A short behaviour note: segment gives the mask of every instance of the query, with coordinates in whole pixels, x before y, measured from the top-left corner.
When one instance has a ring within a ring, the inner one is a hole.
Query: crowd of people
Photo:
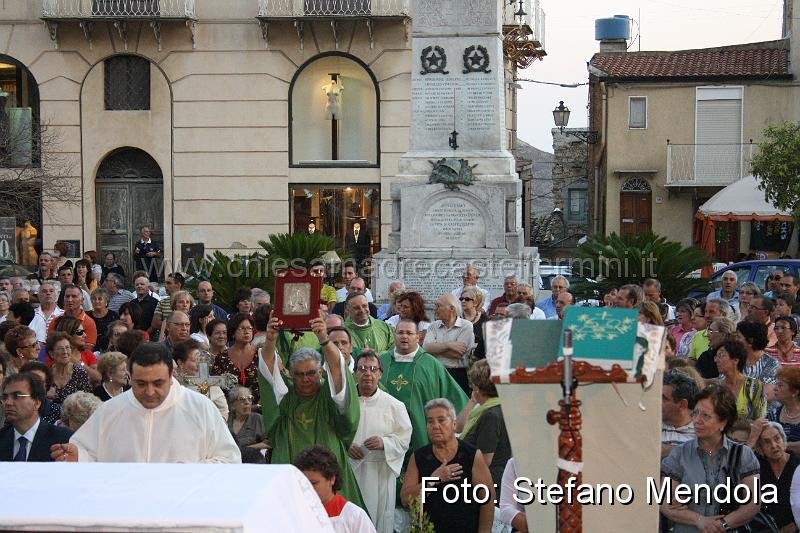
[[[516,468],[500,402],[486,359],[482,324],[499,316],[525,320],[559,319],[576,300],[564,276],[551,279],[551,294],[535,302],[534,289],[509,273],[498,296],[481,287],[479,270],[469,264],[455,287],[431,302],[399,280],[390,284],[389,300],[376,307],[365,282],[351,265],[343,270],[342,288],[322,287],[320,310],[303,333],[288,332],[272,310],[268,292],[241,287],[230,302],[215,301],[213,284],[203,280],[190,293],[180,272],[167,275],[163,289],[143,270],[130,276],[134,291],[126,291],[124,273],[110,264],[98,274],[91,263],[57,268],[44,253],[32,280],[0,278],[0,321],[2,394],[0,460],[292,463],[307,475],[338,531],[396,531],[408,525],[409,516],[398,510],[419,504],[423,478],[436,478],[423,509],[437,530],[488,531],[502,523],[516,531],[527,531],[524,509],[514,501],[508,482]],[[675,531],[714,531],[743,526],[755,520],[796,531],[789,506],[788,483],[799,460],[792,454],[800,449],[800,362],[795,298],[800,280],[776,270],[763,288],[723,275],[721,289],[705,298],[665,302],[658,279],[622,286],[605,295],[600,305],[638,309],[640,321],[667,328],[662,420],[662,474],[683,483],[735,474],[741,484],[770,479],[780,487],[778,505],[743,505],[726,513],[719,505],[662,507],[663,522]],[[445,503],[444,488],[466,481],[491,489],[490,503]],[[160,412],[164,423],[156,430],[144,428],[144,412]]]

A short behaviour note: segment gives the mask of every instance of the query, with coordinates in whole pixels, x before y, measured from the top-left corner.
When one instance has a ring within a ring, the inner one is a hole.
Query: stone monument
[[[503,278],[507,273],[516,272],[520,281],[531,283],[535,276],[539,258],[536,249],[524,247],[521,204],[522,184],[515,171],[515,160],[508,150],[505,114],[505,87],[502,39],[502,3],[495,0],[413,0],[410,149],[400,160],[398,179],[391,185],[392,225],[387,248],[373,258],[373,292],[379,300],[387,298],[389,282],[397,278],[420,291],[429,306],[442,294],[461,286],[460,276],[466,264],[475,264],[481,275],[479,285],[495,297],[502,293]]]

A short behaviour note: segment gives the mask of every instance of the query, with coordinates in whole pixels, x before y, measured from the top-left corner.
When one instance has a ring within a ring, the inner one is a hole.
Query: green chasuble
[[[349,332],[351,336],[351,341],[354,351],[363,349],[367,344],[375,353],[379,354],[387,350],[392,350],[394,347],[394,329],[383,321],[370,317],[370,323],[366,326],[356,326],[349,317],[344,322],[344,326]]]
[[[412,423],[412,434],[408,454],[429,443],[426,426],[424,407],[428,401],[438,398],[446,398],[452,402],[458,415],[468,401],[467,396],[441,363],[432,355],[419,348],[412,362],[395,362],[393,349],[380,355],[383,371],[381,385],[388,393],[405,404]]]
[[[298,453],[313,445],[322,445],[331,450],[337,458],[342,474],[342,497],[365,509],[357,482],[349,463],[347,451],[355,435],[359,422],[360,410],[356,383],[352,373],[344,366],[342,374],[346,381],[345,404],[344,413],[340,413],[331,396],[331,390],[327,379],[323,381],[317,394],[311,397],[301,397],[296,394],[291,379],[281,375],[288,388],[288,392],[278,406],[273,389],[260,372],[258,374],[261,396],[263,424],[270,443],[273,447],[272,456],[272,464],[290,464]]]

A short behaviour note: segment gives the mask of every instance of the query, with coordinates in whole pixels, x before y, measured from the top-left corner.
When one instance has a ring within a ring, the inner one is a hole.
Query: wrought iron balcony
[[[52,40],[58,49],[58,26],[60,22],[77,21],[90,47],[92,46],[94,25],[96,21],[111,21],[122,39],[126,50],[128,45],[128,21],[148,21],[161,51],[161,25],[165,22],[184,22],[190,30],[193,48],[195,44],[195,0],[42,0],[42,18],[46,23]]]
[[[409,0],[259,0],[258,18],[286,18],[309,17],[390,17],[403,18],[409,16]]]
[[[74,19],[97,18],[128,19],[150,19],[154,18],[169,19],[195,19],[195,0],[42,0],[42,19]]]
[[[269,47],[269,30],[271,21],[292,20],[298,36],[300,49],[304,49],[304,20],[329,20],[336,48],[339,46],[339,31],[338,20],[364,20],[368,29],[370,48],[373,48],[373,21],[377,19],[402,21],[406,27],[406,34],[408,38],[410,18],[410,0],[259,0],[258,18],[266,46]]]
[[[752,142],[743,144],[667,144],[667,174],[666,185],[674,187],[685,186],[695,187],[700,186],[726,186],[750,174],[751,170],[751,162],[755,146]]]

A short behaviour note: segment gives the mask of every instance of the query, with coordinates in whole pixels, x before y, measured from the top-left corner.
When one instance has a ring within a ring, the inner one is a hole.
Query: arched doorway
[[[133,248],[140,235],[140,228],[145,225],[151,227],[153,240],[163,245],[163,176],[159,165],[150,155],[140,149],[127,147],[116,151],[106,157],[99,166],[96,178],[97,251],[101,256],[107,252],[115,252],[118,263],[124,268],[130,282],[129,276],[134,270],[132,258]]]
[[[652,232],[652,194],[651,187],[644,178],[634,177],[625,181],[620,192],[620,235],[624,237]]]

